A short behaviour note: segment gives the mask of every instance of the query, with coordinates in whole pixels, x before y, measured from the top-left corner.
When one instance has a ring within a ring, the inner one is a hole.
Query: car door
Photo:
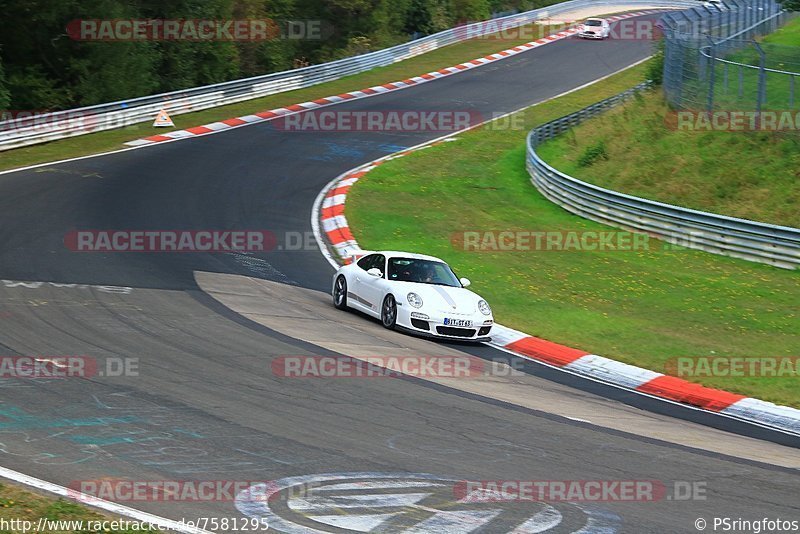
[[[354,276],[352,292],[352,305],[373,315],[379,315],[380,311],[380,302],[376,302],[376,298],[371,296],[375,294],[374,282],[381,279],[367,273],[371,268],[378,268],[385,275],[385,256],[378,254],[371,254],[360,259],[357,263]]]
[[[379,317],[381,310],[382,301],[386,286],[386,257],[380,254],[376,254],[369,267],[371,269],[379,269],[381,273],[380,277],[374,276],[365,272],[361,277],[360,286],[361,296],[365,301],[365,306],[369,306],[369,311]]]

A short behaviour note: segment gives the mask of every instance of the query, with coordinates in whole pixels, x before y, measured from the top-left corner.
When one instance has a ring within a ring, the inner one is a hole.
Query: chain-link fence
[[[664,67],[664,89],[667,99],[673,106],[684,109],[707,110],[721,109],[751,111],[800,109],[800,47],[759,42],[758,38],[775,31],[796,14],[784,11],[775,0],[726,0],[719,2],[709,2],[685,11],[665,15],[661,20],[665,36]]]

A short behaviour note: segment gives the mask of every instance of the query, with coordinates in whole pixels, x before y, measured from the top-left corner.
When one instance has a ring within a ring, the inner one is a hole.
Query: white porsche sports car
[[[581,26],[578,33],[578,36],[585,39],[606,39],[610,34],[610,26],[607,20],[600,18],[588,18]]]
[[[488,303],[478,295],[467,289],[471,282],[465,278],[459,279],[443,260],[430,256],[402,252],[382,251],[368,253],[356,261],[339,269],[334,275],[332,293],[334,305],[340,309],[353,308],[380,319],[384,327],[391,329],[399,328],[419,335],[439,338],[476,341],[487,341],[493,324],[492,312]]]

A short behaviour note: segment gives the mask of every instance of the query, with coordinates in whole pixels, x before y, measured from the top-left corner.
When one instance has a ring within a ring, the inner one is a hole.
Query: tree
[[[431,34],[455,26],[458,22],[484,20],[493,12],[518,10],[551,3],[556,0],[169,0],[0,0],[3,30],[0,34],[0,107],[35,110],[55,110],[120,100],[286,70],[308,63],[315,64],[408,41],[411,36]],[[81,38],[77,30],[86,19],[105,20],[166,19],[199,20],[222,20],[266,19],[275,21],[285,30],[287,21],[322,22],[322,36],[296,39],[277,38],[265,41],[192,41],[116,40],[94,41]],[[799,0],[785,0],[787,6],[796,4]]]
[[[158,74],[159,55],[155,42],[127,42],[99,43],[84,43],[80,54],[69,60],[68,72],[71,78],[70,91],[73,95],[73,105],[81,106],[129,99],[155,93],[162,88]]]
[[[79,19],[130,19],[138,16],[137,10],[127,3],[110,0],[62,0],[58,2],[47,0],[0,0],[4,16],[2,38],[2,54],[11,101],[10,105],[15,109],[54,110],[98,103],[148,94],[159,86],[155,72],[156,64],[153,43],[91,42],[80,40],[80,35],[70,32],[70,22]]]
[[[239,74],[239,56],[235,43],[230,41],[182,41],[160,41],[156,42],[160,57],[158,68],[160,80],[159,91],[169,91],[221,82],[236,78]],[[233,18],[233,2],[229,0],[205,0],[201,2],[190,0],[174,0],[170,2],[159,0],[143,0],[140,4],[142,17],[147,18],[172,20],[176,19],[195,20],[229,20]]]
[[[793,11],[800,11],[800,0],[781,0],[781,3],[784,8],[785,9]]]
[[[2,61],[0,57],[0,111],[7,109],[9,105],[10,101],[10,93],[7,88],[5,76]]]
[[[488,19],[490,15],[489,5],[487,0],[453,0],[453,15],[457,21],[482,21]]]
[[[411,0],[404,27],[405,32],[409,34],[415,34],[428,35],[434,32],[433,12],[431,4],[428,0]]]

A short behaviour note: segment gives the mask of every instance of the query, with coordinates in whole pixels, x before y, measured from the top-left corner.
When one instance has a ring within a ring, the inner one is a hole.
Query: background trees
[[[309,63],[313,64],[390,46],[452,27],[461,22],[487,19],[492,13],[530,9],[548,4],[555,0],[173,0],[11,0],[0,0],[3,19],[0,37],[0,109],[33,110],[56,110],[119,100],[285,70]],[[75,40],[68,35],[67,24],[78,19],[247,19],[254,18],[277,20],[323,20],[323,39],[277,39],[256,42],[188,41],[87,42]]]

